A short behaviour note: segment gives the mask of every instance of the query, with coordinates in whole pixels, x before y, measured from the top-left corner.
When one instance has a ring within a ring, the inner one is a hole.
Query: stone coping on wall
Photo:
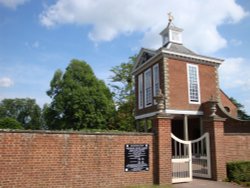
[[[149,133],[133,132],[97,132],[99,131],[95,132],[79,131],[62,131],[56,130],[58,131],[44,130],[18,130],[4,129],[0,129],[0,133],[24,133],[47,134],[69,134],[86,135],[106,135],[123,136],[151,136],[155,135],[153,133]]]

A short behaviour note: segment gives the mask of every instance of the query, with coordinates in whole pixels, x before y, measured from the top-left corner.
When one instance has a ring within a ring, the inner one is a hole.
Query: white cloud
[[[44,26],[51,27],[60,24],[72,24],[91,25],[93,27],[89,34],[89,38],[95,42],[106,41],[110,41],[121,34],[129,34],[133,32],[143,32],[144,35],[141,46],[157,48],[161,45],[161,37],[158,35],[164,27],[166,27],[168,21],[167,12],[172,11],[175,18],[174,24],[185,29],[184,34],[185,43],[189,44],[190,47],[201,52],[212,53],[226,46],[227,42],[220,34],[217,29],[222,23],[236,23],[248,14],[233,0],[207,0],[206,2],[198,0],[158,0],[157,2],[154,0],[138,0],[134,1],[122,0],[95,0],[97,1],[89,0],[58,0],[56,3],[46,8],[40,16],[40,21]]]
[[[11,87],[14,83],[10,78],[6,77],[2,77],[1,79],[0,77],[0,87]]]
[[[250,64],[246,60],[242,58],[229,58],[225,60],[225,61],[221,66],[219,70],[220,76],[221,86],[226,89],[235,89],[239,90],[243,92],[250,91],[250,76],[249,72],[250,68]]]
[[[18,6],[23,4],[27,2],[28,1],[30,0],[0,0],[0,6],[2,4],[4,6],[12,9],[16,9],[17,7]]]
[[[220,85],[223,90],[229,95],[227,96],[233,97],[238,101],[245,106],[245,109],[249,115],[250,113],[250,100],[249,96],[250,90],[250,76],[249,72],[250,68],[249,60],[241,58],[228,58],[224,62],[219,69],[220,81]]]

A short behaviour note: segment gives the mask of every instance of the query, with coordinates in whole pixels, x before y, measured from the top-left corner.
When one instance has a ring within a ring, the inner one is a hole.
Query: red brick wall
[[[155,173],[154,183],[159,184],[168,184],[173,181],[172,180],[172,164],[171,160],[172,156],[171,133],[171,118],[169,117],[158,115],[153,121],[153,127],[155,134],[156,132],[155,138],[155,142],[154,155],[155,159],[154,162],[158,164],[155,165],[154,173]]]
[[[225,151],[226,149],[224,145],[225,141],[224,140],[224,119],[212,117],[207,119],[203,122],[204,124],[204,128],[205,132],[209,132],[210,136],[210,139],[211,165],[212,179],[219,181],[224,180],[226,177],[226,170]]]
[[[189,104],[188,90],[187,71],[187,62],[182,61],[173,59],[169,59],[168,62],[169,67],[170,93],[170,109],[185,110],[199,110],[200,106],[201,105],[193,104]],[[201,103],[208,101],[211,97],[211,96],[216,94],[217,89],[216,88],[216,82],[215,67],[206,65],[198,64],[196,64],[199,68],[200,90],[201,99]],[[191,64],[195,64],[196,63],[189,63]]]
[[[237,117],[237,109],[236,105],[232,103],[228,97],[224,92],[220,90],[221,104],[222,102],[223,107],[228,107],[230,110],[229,114],[233,116],[233,117]]]
[[[220,116],[221,117],[226,118],[226,121],[224,127],[224,132],[227,133],[250,133],[250,121],[241,120],[233,118],[222,111],[222,109],[217,104],[217,110],[216,114]]]
[[[250,134],[225,134],[224,138],[225,144],[225,152],[226,162],[235,161],[241,160],[250,161]]]
[[[153,134],[88,134],[78,133],[40,132],[6,132],[0,131],[0,187],[82,187],[86,188],[103,187],[121,187],[129,185],[146,184],[153,184],[153,158],[152,154],[153,142]],[[146,143],[150,145],[149,152],[150,167],[149,171],[141,172],[124,172],[124,144],[142,144]]]

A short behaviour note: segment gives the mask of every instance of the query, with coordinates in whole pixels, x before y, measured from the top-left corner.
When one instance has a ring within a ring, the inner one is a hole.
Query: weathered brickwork
[[[171,118],[165,114],[159,114],[153,118],[153,133],[141,134],[142,133],[110,134],[104,133],[94,134],[62,132],[24,131],[0,131],[0,187],[57,187],[81,187],[88,188],[106,187],[111,188],[135,185],[167,184],[171,183],[172,167],[171,158],[172,154],[171,139]],[[210,136],[211,161],[212,169],[212,178],[215,180],[224,180],[226,177],[226,162],[240,160],[250,160],[250,134],[228,133],[224,133],[225,119],[216,117],[207,117],[203,122],[205,132],[209,132]],[[149,171],[137,172],[124,172],[124,148],[125,144],[149,144]]]
[[[235,104],[233,104],[226,94],[221,90],[220,91],[220,99],[222,104],[225,109],[225,110],[229,110],[227,112],[231,115],[236,118],[237,116],[237,108]]]
[[[250,133],[246,134],[242,133],[244,134],[225,134],[224,139],[225,143],[224,148],[225,146],[225,152],[226,160],[227,162],[240,160],[249,161],[250,161]]]
[[[172,164],[171,159],[172,155],[171,136],[171,119],[172,118],[164,116],[158,115],[153,119],[153,131],[155,132],[154,157],[154,162],[156,163],[155,167],[156,167],[154,172],[155,176],[154,181],[155,184],[167,184],[171,183],[172,179]]]
[[[246,121],[234,118],[234,117],[227,114],[223,111],[222,110],[223,107],[220,108],[217,104],[217,110],[216,114],[221,117],[226,118],[226,120],[224,126],[224,132],[227,133],[249,133],[250,135],[250,121]]]
[[[212,179],[219,181],[224,180],[226,177],[226,168],[225,151],[226,149],[224,145],[225,141],[224,140],[224,119],[211,117],[211,118],[206,119],[204,122],[204,128],[205,132],[209,132],[210,136],[210,141],[211,161]]]
[[[153,148],[153,138],[152,134],[130,134],[118,135],[114,134],[106,135],[96,134],[98,135],[75,134],[43,133],[14,133],[0,132],[0,187],[51,187],[82,187],[86,188],[103,187],[121,187],[129,185],[148,184],[153,184],[153,158],[152,154]],[[124,172],[124,144],[142,144],[144,143],[150,144],[149,152],[150,166],[149,171],[141,172]]]
[[[196,63],[193,63],[171,59],[168,60],[169,74],[169,88],[170,104],[169,108],[171,109],[184,110],[199,110],[201,106],[200,104],[190,104],[189,101],[188,93],[187,70],[187,63],[194,64]],[[201,64],[196,64],[199,68],[200,89],[201,103],[205,102],[210,100],[211,96],[216,94],[217,92],[215,73],[215,67]]]

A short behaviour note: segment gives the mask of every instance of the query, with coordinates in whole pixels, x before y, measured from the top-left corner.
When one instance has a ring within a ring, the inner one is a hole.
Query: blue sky
[[[38,104],[42,105],[50,100],[46,93],[54,73],[58,69],[64,70],[73,58],[84,60],[90,64],[98,78],[102,79],[109,84],[110,69],[114,66],[127,61],[129,57],[136,54],[141,47],[157,49],[161,44],[160,32],[167,25],[167,12],[173,12],[175,25],[184,29],[183,37],[184,45],[196,52],[201,54],[226,59],[220,69],[220,86],[228,95],[235,98],[244,105],[250,115],[250,39],[249,35],[250,29],[250,0],[209,0],[203,1],[195,0],[80,0],[0,0],[0,100],[7,98],[21,98],[26,97],[35,98]]]

